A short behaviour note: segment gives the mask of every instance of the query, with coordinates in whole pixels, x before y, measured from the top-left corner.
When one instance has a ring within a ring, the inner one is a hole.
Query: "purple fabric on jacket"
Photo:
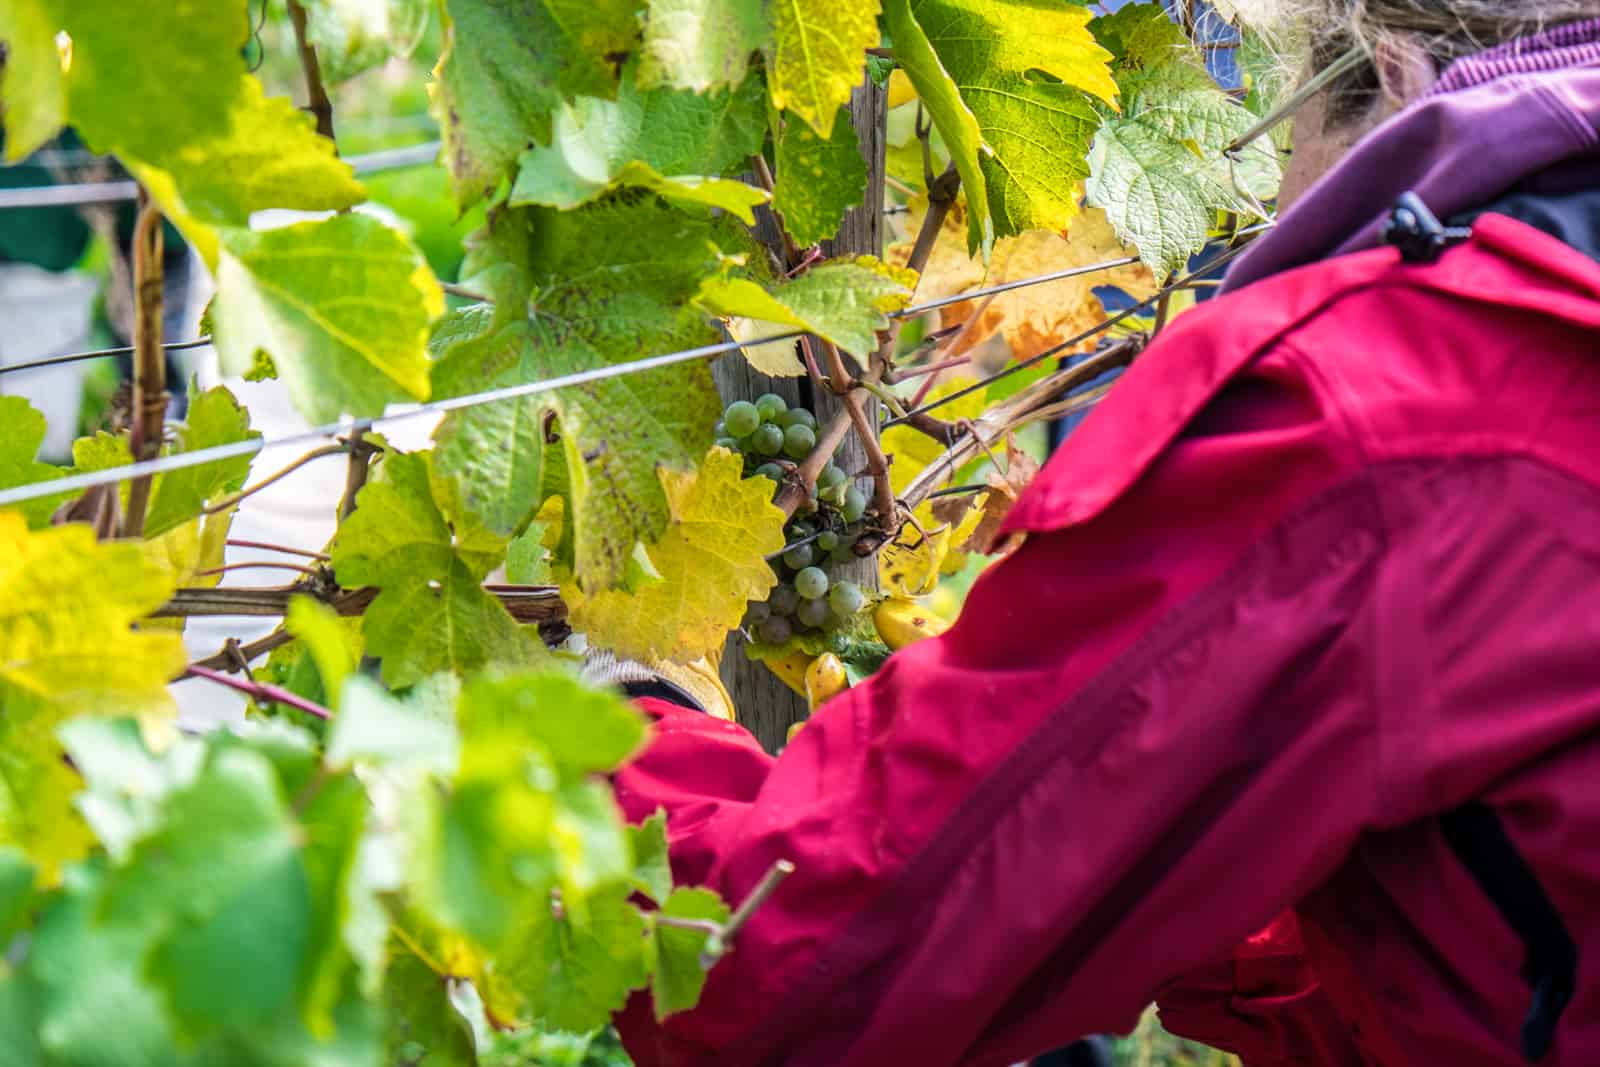
[[[1592,155],[1600,175],[1600,18],[1558,27],[1458,61],[1445,71],[1431,93],[1378,127],[1280,217],[1278,226],[1255,244],[1228,272],[1223,291],[1232,291],[1288,269],[1377,245],[1383,219],[1400,194],[1414,190],[1441,218],[1485,205],[1521,181],[1560,163]]]

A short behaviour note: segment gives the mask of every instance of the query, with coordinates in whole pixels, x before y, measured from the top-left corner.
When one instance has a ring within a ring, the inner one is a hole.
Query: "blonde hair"
[[[1440,72],[1456,60],[1562,24],[1600,16],[1600,0],[1285,0],[1285,7],[1306,38],[1313,71],[1323,69],[1354,48],[1362,50],[1369,59],[1336,82],[1329,91],[1328,121],[1335,124],[1364,115],[1375,105],[1381,90],[1375,63],[1371,61],[1383,41],[1399,37],[1421,46]]]

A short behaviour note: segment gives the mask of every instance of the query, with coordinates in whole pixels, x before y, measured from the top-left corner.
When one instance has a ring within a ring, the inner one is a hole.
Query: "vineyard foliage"
[[[158,474],[139,491],[47,492],[0,515],[0,947],[0,1060],[21,1065],[178,1064],[473,1064],[473,1024],[591,1031],[643,988],[661,1015],[694,1005],[731,902],[670,880],[662,818],[627,826],[603,778],[645,744],[647,724],[625,701],[578,680],[579,642],[550,647],[506,592],[555,586],[586,646],[661,665],[714,661],[733,630],[779,583],[773,566],[822,464],[788,463],[775,484],[716,438],[723,404],[703,360],[450,411],[426,451],[402,452],[371,432],[348,449],[371,476],[342,506],[342,524],[292,598],[245,722],[198,736],[178,729],[168,683],[184,674],[182,591],[216,590],[233,508],[251,470],[244,456]],[[277,379],[309,422],[380,417],[390,406],[466,396],[719,342],[806,332],[734,354],[768,375],[815,380],[831,347],[881,395],[948,397],[971,377],[894,374],[936,361],[1034,355],[1104,321],[1098,285],[1148,298],[1229,220],[1260,213],[1280,174],[1271,140],[1224,154],[1271,98],[1217,88],[1183,20],[1146,1],[1106,14],[1069,0],[290,0],[316,85],[355,76],[415,47],[435,19],[445,44],[428,86],[454,197],[487,216],[445,287],[406,233],[362,208],[364,188],[310,115],[266,90],[244,60],[259,5],[237,0],[0,0],[0,106],[7,158],[19,161],[69,125],[96,151],[115,155],[198,252],[217,283],[205,321],[225,374]],[[920,595],[989,538],[1031,468],[1021,461],[985,495],[885,510],[950,443],[902,425],[882,437],[893,465],[827,488],[866,501],[888,593]],[[21,399],[0,397],[0,490],[253,439],[250,414],[217,386],[142,454],[123,428],[83,437],[67,467],[37,461],[45,421]],[[848,104],[872,82],[886,95],[889,204],[865,204],[870,172]],[[912,303],[1127,256],[1138,262],[989,301],[952,302],[899,335]],[[880,256],[822,256],[848,211],[896,207],[897,240]],[[1034,373],[964,395],[938,412],[953,426],[1014,394]],[[274,207],[307,213],[290,226],[252,229],[252,217]],[[772,217],[784,239],[758,242],[753,226]]]

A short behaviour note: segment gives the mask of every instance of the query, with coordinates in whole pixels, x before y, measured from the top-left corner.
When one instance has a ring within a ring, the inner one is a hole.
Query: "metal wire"
[[[253,439],[4,490],[0,490],[0,507],[136,478],[161,474],[283,447],[307,444],[338,436],[371,430],[377,425],[457,411],[496,402],[512,400],[713,357],[751,346],[799,338],[808,331],[793,330],[746,341],[727,341],[539,381],[415,405],[408,409],[360,419],[347,417],[335,422],[285,435]],[[928,411],[1042,361],[1109,328],[1158,300],[1167,288],[1079,336],[1015,365],[969,388],[928,404],[905,416]],[[1236,257],[1249,246],[1241,244],[1216,257],[1174,284],[1183,285]],[[885,428],[905,420],[896,419],[884,424]]]
[[[1137,256],[1124,258],[1030,277],[987,288],[975,290],[909,307],[889,314],[893,318],[908,318],[947,306],[1028,287],[1114,269],[1137,262]],[[131,354],[134,349],[125,347],[51,357],[25,363],[0,366],[0,375],[92,359]],[[444,291],[471,299],[488,302],[483,295],[449,283],[441,283]],[[196,340],[163,345],[165,350],[177,350],[203,346],[211,342],[208,336]],[[1263,223],[1238,231],[1235,236],[1246,236],[1266,228],[1271,224]],[[761,342],[743,342],[747,345],[755,345]]]
[[[1139,263],[1139,256],[1130,256],[1106,262],[1066,269],[938,299],[893,313],[892,317],[905,318],[947,306],[1027,287],[1105,271]]]
[[[95,359],[130,355],[136,350],[131,346],[126,346],[43,358],[19,363],[0,366],[0,375],[34,370]],[[161,344],[161,350],[166,351],[179,351],[211,345],[211,338],[206,336],[194,340]]]
[[[881,423],[879,429],[887,429],[904,423],[919,415],[924,414],[983,389],[998,381],[1032,367],[1064,352],[1112,328],[1158,302],[1163,296],[1187,286],[1197,278],[1225,264],[1244,252],[1250,245],[1243,244],[1232,247],[1170,285],[1163,287],[1151,296],[1095,326],[1028,359],[1012,364],[1006,368],[965,388],[927,403],[900,416]],[[1248,231],[1240,231],[1241,236]]]
[[[254,455],[269,449],[307,444],[371,429],[378,425],[451,412],[491,403],[520,398],[714,357],[743,347],[797,338],[805,332],[796,330],[747,341],[729,341],[539,381],[416,405],[411,408],[368,418],[347,418],[303,431],[272,437],[264,437],[143,461],[119,467],[41,482],[0,491],[0,507],[136,478],[157,475],[232,458]]]
[[[138,187],[135,181],[104,182],[0,189],[0,210],[68,206],[136,200]],[[433,140],[416,145],[350,156],[346,160],[356,175],[377,173],[430,163],[439,155],[441,141]]]

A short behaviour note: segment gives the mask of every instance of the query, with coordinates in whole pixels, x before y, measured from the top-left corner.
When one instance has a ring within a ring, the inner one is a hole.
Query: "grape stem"
[[[307,13],[299,0],[289,0],[288,9],[306,82],[308,102],[308,109],[314,117],[318,134],[332,141],[335,137],[332,104],[326,89],[315,47],[310,43],[307,30],[308,22]]]
[[[709,939],[700,957],[701,966],[708,969],[731,948],[731,944],[758,909],[766,903],[788,877],[794,873],[795,865],[787,859],[779,859],[769,869],[761,880],[735,911],[719,933]]]
[[[267,551],[296,556],[327,562],[331,558],[325,553],[307,550],[266,542],[230,538],[226,542],[227,546]]]
[[[879,440],[873,432],[859,391],[853,391],[844,395],[843,402],[866,454],[867,465],[874,482],[874,501],[881,523],[893,523],[896,513],[896,502],[889,474],[889,463]]]
[[[800,339],[801,350],[808,376],[814,388],[820,392],[831,391],[828,382],[822,373],[818,364],[811,346],[811,338],[808,334]]]
[[[261,480],[234,493],[217,499],[202,509],[202,514],[209,515],[228,510],[253,495],[263,490],[309,463],[328,456],[342,454],[349,451],[349,446],[343,443],[319,447],[303,455],[283,468],[265,477]]]
[[[252,642],[241,645],[233,638],[228,639],[221,651],[191,664],[189,670],[198,667],[231,672],[247,670],[250,662],[292,641],[294,636],[281,627],[264,637]]]
[[[326,721],[334,716],[331,710],[321,705],[301,697],[279,686],[237,678],[222,672],[192,664],[185,673],[185,677],[198,677],[228,687],[257,699],[291,707]]]
[[[162,344],[163,300],[163,243],[162,214],[146,189],[139,188],[140,206],[132,240],[135,299],[133,380],[130,447],[135,462],[157,457],[164,436],[163,423],[169,400],[165,379],[165,359]],[[134,540],[142,538],[154,477],[147,475],[131,480],[121,535]]]
[[[808,499],[817,479],[852,426],[852,419],[847,410],[837,413],[819,437],[812,451],[785,480],[775,500],[775,504],[791,519],[802,503]]]
[[[835,344],[822,339],[821,344],[829,367],[828,388],[837,395],[844,396],[859,384],[845,366],[841,352]]]

